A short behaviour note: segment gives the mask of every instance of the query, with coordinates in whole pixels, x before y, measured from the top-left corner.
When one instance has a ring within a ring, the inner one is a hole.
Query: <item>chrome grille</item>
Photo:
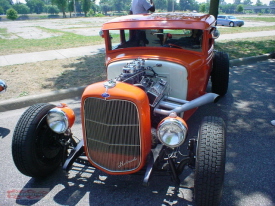
[[[140,163],[140,129],[138,112],[136,106],[133,102],[122,100],[108,100],[90,97],[86,99],[84,104],[85,122],[85,127],[89,157],[95,164],[109,171],[116,172],[136,170]]]

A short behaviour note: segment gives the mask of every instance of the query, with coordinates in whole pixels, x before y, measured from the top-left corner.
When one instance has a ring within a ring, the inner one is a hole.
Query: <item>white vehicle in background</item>
[[[236,27],[236,26],[240,27],[244,25],[244,21],[242,20],[237,19],[235,16],[227,15],[218,15],[217,20],[217,25],[227,26],[232,27]]]

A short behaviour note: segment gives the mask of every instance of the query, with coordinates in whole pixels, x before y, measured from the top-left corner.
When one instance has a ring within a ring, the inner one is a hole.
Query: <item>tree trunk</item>
[[[63,13],[63,18],[66,18],[66,14],[64,10]]]
[[[210,3],[209,14],[213,15],[215,18],[216,19],[217,19],[219,7],[219,0],[211,0]]]

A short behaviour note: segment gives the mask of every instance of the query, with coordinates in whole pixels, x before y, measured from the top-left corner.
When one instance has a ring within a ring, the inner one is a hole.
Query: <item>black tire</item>
[[[234,27],[234,22],[230,22],[229,25],[230,27]]]
[[[212,92],[217,94],[221,96],[223,96],[227,93],[229,81],[229,57],[227,53],[223,52],[215,52],[214,58],[213,61],[213,68],[211,73],[212,91]]]
[[[54,133],[48,126],[46,120],[46,116],[47,112],[55,106],[50,104],[35,104],[26,110],[20,118],[17,124],[13,135],[12,144],[12,154],[14,162],[19,171],[24,174],[28,176],[35,177],[43,177],[49,175],[59,167],[62,159],[63,152],[63,148],[58,141],[61,135]]]
[[[223,120],[221,118],[213,117],[205,117],[203,121],[199,130],[196,155],[194,191],[195,199],[197,206],[215,206],[219,205],[221,199],[223,187],[225,168],[226,142],[225,144],[225,128]]]

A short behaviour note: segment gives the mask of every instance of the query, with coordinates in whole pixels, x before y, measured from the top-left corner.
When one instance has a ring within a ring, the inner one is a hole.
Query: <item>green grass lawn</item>
[[[215,43],[215,48],[220,51],[224,51],[228,53],[229,54],[229,58],[232,59],[248,57],[266,54],[269,53],[275,52],[275,38],[274,36],[272,37],[259,37],[255,38],[239,39],[236,41],[229,40]]]

